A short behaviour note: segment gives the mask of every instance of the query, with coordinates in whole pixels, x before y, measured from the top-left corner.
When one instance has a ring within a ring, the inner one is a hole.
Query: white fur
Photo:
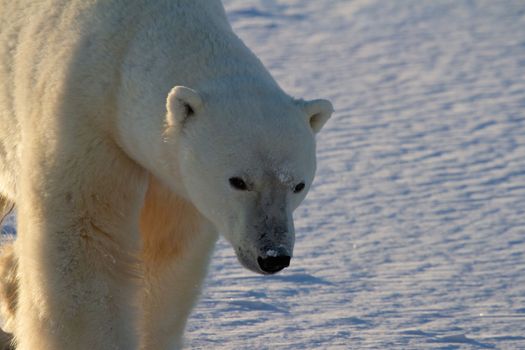
[[[315,135],[333,112],[328,100],[295,101],[282,91],[263,66],[231,30],[219,0],[139,0],[135,1],[69,0],[0,0],[0,194],[18,206],[18,234],[14,254],[18,262],[18,302],[13,321],[17,350],[108,349],[180,349],[185,321],[197,296],[217,232],[228,238],[243,265],[261,273],[256,259],[271,251],[292,255],[294,239],[292,213],[304,197],[315,175]],[[227,180],[232,177],[243,177],[250,187],[247,191],[235,190]],[[293,193],[295,184],[305,182],[305,191]]]

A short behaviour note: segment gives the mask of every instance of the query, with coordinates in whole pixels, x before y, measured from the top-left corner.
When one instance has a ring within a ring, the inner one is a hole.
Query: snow
[[[414,0],[392,1],[370,0],[225,0],[225,4],[234,29],[259,56],[286,91],[298,97],[331,99],[337,111],[318,137],[318,170],[316,180],[304,204],[295,212],[297,237],[292,266],[275,276],[258,276],[242,268],[225,240],[219,241],[202,297],[189,321],[186,349],[525,349],[525,5],[523,1]],[[12,233],[13,221],[5,229]]]

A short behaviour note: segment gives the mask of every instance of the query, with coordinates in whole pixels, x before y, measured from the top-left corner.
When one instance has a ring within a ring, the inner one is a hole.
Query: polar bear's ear
[[[306,114],[308,122],[314,133],[318,133],[331,116],[334,110],[331,102],[327,100],[323,99],[317,99],[309,101],[301,101],[302,108]]]
[[[172,89],[168,95],[166,104],[167,114],[167,122],[169,126],[179,125],[184,123],[187,119],[195,114],[201,108],[203,104],[201,96],[194,90],[183,86],[177,86]]]

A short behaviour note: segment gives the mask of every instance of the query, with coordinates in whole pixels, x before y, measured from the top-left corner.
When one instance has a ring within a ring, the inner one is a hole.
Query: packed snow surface
[[[525,1],[412,0],[394,1],[370,0],[225,0],[225,5],[234,29],[259,56],[286,91],[298,97],[331,99],[337,111],[318,137],[318,170],[316,180],[306,202],[295,212],[297,241],[291,267],[275,276],[258,276],[240,267],[226,241],[219,242],[201,300],[189,322],[186,349],[525,349]],[[13,231],[13,221],[8,221],[5,231]]]

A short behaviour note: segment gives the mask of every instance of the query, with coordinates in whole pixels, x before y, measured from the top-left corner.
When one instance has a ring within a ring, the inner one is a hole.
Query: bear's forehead
[[[218,158],[228,157],[227,165],[235,164],[236,168],[259,174],[258,176],[272,177],[284,183],[297,180],[295,177],[304,177],[315,165],[315,142],[305,117],[292,104],[291,100],[264,101],[260,99],[247,98],[233,101],[227,99],[215,100],[214,106],[209,105],[209,120],[211,124],[202,135],[208,140],[213,152],[223,154]]]
[[[310,160],[310,157],[303,157],[299,155],[294,158],[289,156],[285,157],[281,154],[270,153],[254,152],[245,169],[253,176],[263,179],[267,182],[289,186],[289,185],[293,185],[300,181],[308,180],[311,172],[315,166]]]
[[[214,94],[209,96],[207,103],[209,114],[232,126],[238,126],[261,127],[272,129],[272,126],[282,128],[288,128],[297,126],[298,109],[290,98],[278,91],[254,91],[249,87],[244,87],[243,91],[236,93],[232,91]]]

